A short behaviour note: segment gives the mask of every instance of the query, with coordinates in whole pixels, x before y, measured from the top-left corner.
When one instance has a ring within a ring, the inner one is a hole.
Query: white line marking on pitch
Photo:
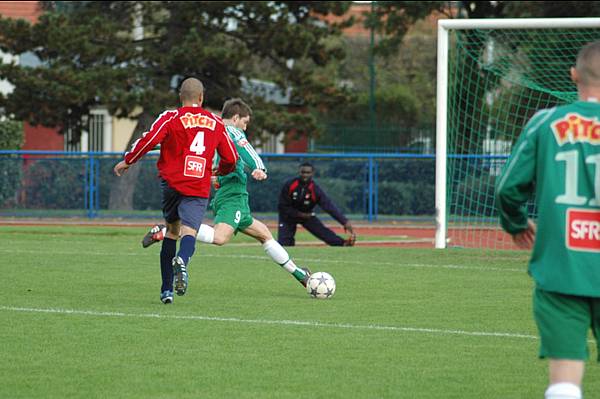
[[[386,262],[377,262],[378,265],[388,265],[400,267],[430,268],[437,269],[449,269],[464,270],[487,271],[512,272],[525,273],[527,268],[502,268],[492,267],[470,266],[447,264],[419,264]],[[301,262],[312,262],[315,264],[350,264],[363,265],[363,261],[340,260],[330,259],[318,259],[304,258],[300,257],[294,259]],[[267,260],[270,261],[269,257],[256,255],[243,255],[213,254],[199,253],[195,259],[202,257],[245,259]],[[85,255],[100,256],[134,256],[138,257],[142,254],[138,252],[119,253],[109,252],[101,252],[87,251]],[[8,249],[0,249],[0,253],[33,254],[39,254],[43,251],[28,250],[24,251],[19,251]],[[55,255],[77,255],[81,252],[63,251],[57,251],[55,252],[44,252],[44,256]],[[157,254],[152,253],[153,257]]]
[[[419,264],[405,263],[383,262],[375,262],[380,265],[389,265],[401,267],[432,268],[457,269],[470,270],[492,271],[513,272],[525,273],[526,271],[525,267],[521,269],[517,268],[507,268],[485,267],[474,267],[461,265],[443,264]],[[363,262],[346,260],[322,259],[294,258],[296,260],[303,262],[328,263],[353,264],[357,264],[361,265],[365,263]],[[203,254],[200,256],[213,257],[221,257],[230,258],[270,260],[270,259],[264,256],[250,255],[227,255]]]
[[[307,321],[283,320],[250,319],[246,319],[231,317],[217,317],[194,315],[171,315],[150,313],[146,314],[136,314],[117,312],[104,312],[89,310],[82,310],[51,308],[31,308],[4,306],[0,306],[0,310],[18,312],[43,313],[76,315],[100,317],[152,318],[154,319],[179,320],[191,320],[225,322],[290,326],[301,326],[346,329],[350,329],[384,331],[425,333],[447,335],[456,335],[526,339],[532,339],[537,340],[536,336],[524,334],[493,332],[483,332],[456,330],[448,330],[424,328],[389,326],[369,324],[370,325],[356,325],[344,323],[327,323]]]

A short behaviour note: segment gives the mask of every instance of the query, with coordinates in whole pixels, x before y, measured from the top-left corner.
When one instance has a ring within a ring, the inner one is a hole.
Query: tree
[[[331,76],[337,76],[338,81],[349,88],[354,97],[322,117],[329,123],[329,128],[318,144],[337,145],[354,145],[384,147],[407,146],[422,129],[430,128],[435,122],[436,32],[430,21],[423,21],[433,13],[442,11],[446,2],[375,2],[365,11],[362,23],[369,30],[373,29],[375,35],[374,48],[368,35],[330,39],[341,41],[347,52],[347,58],[329,66]],[[370,109],[371,63],[375,70],[375,88],[373,92],[376,118],[373,124],[369,121]],[[371,57],[371,50],[376,54]]]
[[[374,28],[377,35],[376,47],[377,86],[388,88],[392,85],[409,88],[415,98],[397,98],[398,104],[410,105],[407,100],[417,105],[418,110],[427,113],[418,117],[421,122],[429,120],[433,123],[435,115],[435,35],[429,41],[425,35],[410,38],[405,35],[417,25],[419,20],[435,11],[444,13],[452,7],[451,2],[412,2],[393,1],[373,3],[372,12],[366,13],[365,27]],[[542,17],[583,16],[596,15],[600,12],[600,2],[573,2],[527,1],[523,2],[503,1],[465,1],[459,3],[462,12],[469,18]],[[467,103],[460,103],[462,114],[472,116],[475,120],[485,107],[485,88],[477,85],[469,88],[473,98],[478,100]],[[485,44],[479,38],[464,30],[463,37],[466,46],[471,54],[483,54]],[[479,75],[490,74],[478,66],[477,57],[465,59],[461,70],[468,71]],[[362,67],[361,78],[353,80],[364,83],[360,90],[367,90],[365,85],[369,80],[366,70],[366,63],[356,63],[350,64],[352,68]],[[379,119],[386,118],[380,107],[383,99],[378,97],[376,90],[377,115]],[[352,52],[365,51],[366,42],[360,46],[348,46]],[[476,80],[466,75],[463,80],[471,82]],[[405,123],[410,123],[410,119],[404,119],[401,111],[399,115]],[[466,129],[461,134],[469,137],[470,131]],[[411,109],[411,106],[399,106],[398,109]],[[363,103],[363,114],[368,110]],[[353,58],[366,59],[364,55]],[[452,13],[447,13],[450,18]]]
[[[468,18],[541,18],[564,17],[586,17],[597,15],[600,11],[600,1],[521,1],[517,2],[511,1],[462,1],[461,4],[467,14]]]
[[[33,53],[40,59],[41,65],[34,67],[7,64],[0,66],[0,77],[9,80],[15,87],[14,92],[0,98],[0,106],[17,119],[73,131],[77,140],[85,117],[93,106],[104,105],[114,116],[135,118],[138,122],[130,143],[147,130],[154,115],[167,106],[175,106],[177,102],[177,86],[185,76],[195,76],[204,81],[206,88],[206,105],[219,110],[225,98],[241,95],[240,77],[252,72],[250,59],[264,59],[270,64],[270,80],[293,91],[295,101],[310,110],[316,107],[327,107],[345,96],[330,79],[317,72],[330,62],[343,56],[341,49],[326,48],[325,39],[339,30],[337,26],[324,24],[319,17],[329,13],[342,14],[350,2],[307,2],[285,1],[261,2],[94,2],[45,2],[46,11],[34,26],[20,20],[0,19],[0,50],[12,54]],[[309,134],[319,131],[316,120],[310,113],[294,113],[284,108],[270,109],[273,118],[258,117],[253,129],[277,133],[292,124],[299,131]],[[110,209],[131,209],[136,168],[131,168],[125,179],[119,179],[112,188]],[[134,113],[139,106],[143,107],[141,112]]]
[[[378,1],[373,3],[372,12],[367,13],[364,25],[369,29],[373,29],[380,35],[375,48],[376,53],[386,56],[395,54],[405,35],[415,22],[431,15],[433,11],[444,12],[445,7],[448,7],[450,2],[438,1]]]

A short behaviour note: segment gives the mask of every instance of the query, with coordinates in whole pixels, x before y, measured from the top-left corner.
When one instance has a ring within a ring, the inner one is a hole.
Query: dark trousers
[[[278,242],[283,246],[295,246],[295,236],[297,228],[297,224],[300,224],[313,235],[331,246],[343,246],[344,242],[344,239],[336,234],[330,229],[325,226],[317,217],[314,216],[308,219],[297,219],[292,221],[279,218],[278,237]]]

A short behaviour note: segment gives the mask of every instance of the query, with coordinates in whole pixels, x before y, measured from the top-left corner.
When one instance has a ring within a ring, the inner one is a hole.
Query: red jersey
[[[162,113],[154,122],[149,131],[143,134],[141,138],[134,142],[130,151],[125,153],[124,161],[128,164],[133,164],[160,143],[160,155],[157,165],[160,176],[174,189],[185,196],[195,196],[208,198],[210,193],[213,157],[216,149],[220,157],[219,172],[224,175],[234,170],[239,156],[234,145],[227,134],[221,119],[200,107],[182,107],[176,110],[168,110]]]

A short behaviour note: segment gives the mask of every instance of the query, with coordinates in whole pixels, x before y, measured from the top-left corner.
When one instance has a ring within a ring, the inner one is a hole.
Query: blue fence
[[[0,216],[67,216],[95,218],[102,217],[160,217],[160,188],[155,165],[158,154],[148,154],[130,170],[137,168],[136,177],[132,184],[133,199],[131,209],[119,209],[114,206],[114,199],[119,197],[117,177],[111,172],[115,164],[122,159],[122,153],[85,152],[23,151],[5,151],[0,151]],[[276,215],[277,198],[284,181],[297,175],[299,163],[307,161],[315,165],[315,180],[328,194],[344,213],[355,219],[362,219],[370,222],[380,219],[433,218],[435,190],[435,156],[430,154],[381,154],[353,153],[335,154],[296,153],[292,154],[261,154],[269,170],[269,178],[261,183],[249,179],[250,206],[255,213]]]

